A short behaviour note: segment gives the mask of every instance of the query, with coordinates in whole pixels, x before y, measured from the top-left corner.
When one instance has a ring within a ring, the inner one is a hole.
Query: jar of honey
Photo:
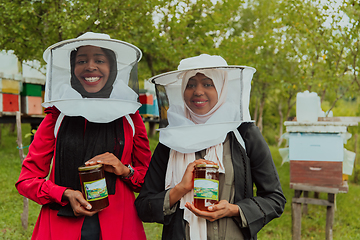
[[[103,166],[101,163],[96,165],[88,166],[82,166],[78,168],[83,197],[92,205],[92,209],[90,211],[100,210],[103,209],[109,205],[108,194]]]
[[[219,176],[218,165],[206,164],[199,164],[195,166],[194,177],[194,204],[196,208],[203,211],[207,211],[207,207],[211,206],[218,203],[219,199]]]

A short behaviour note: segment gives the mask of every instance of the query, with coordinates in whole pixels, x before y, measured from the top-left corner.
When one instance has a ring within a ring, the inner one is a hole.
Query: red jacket
[[[55,184],[54,177],[54,169],[55,163],[51,165],[53,157],[56,162],[56,156],[54,156],[56,144],[56,140],[54,132],[55,124],[60,113],[55,107],[46,109],[47,115],[40,125],[29,148],[29,152],[23,163],[22,168],[16,187],[20,194],[34,201],[43,206],[34,229],[32,239],[56,240],[71,239],[77,240],[81,238],[81,228],[83,223],[84,217],[61,217],[57,216],[57,210],[50,209],[46,204],[55,202],[65,206],[68,202],[61,202],[63,193],[66,188]],[[116,178],[116,191],[115,195],[109,195],[109,206],[98,213],[101,231],[101,239],[105,240],[128,239],[146,239],[142,223],[137,214],[134,204],[135,197],[133,191],[140,191],[146,173],[148,168],[151,156],[146,130],[141,117],[138,112],[130,115],[134,125],[135,133],[133,137],[133,129],[124,116],[123,120],[125,144],[121,161],[124,164],[132,164],[135,172],[133,176],[129,179]]]

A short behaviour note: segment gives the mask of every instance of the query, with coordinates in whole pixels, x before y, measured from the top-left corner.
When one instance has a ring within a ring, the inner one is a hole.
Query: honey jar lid
[[[197,163],[196,168],[203,167],[214,168],[218,169],[220,167],[218,165],[210,164],[198,164]]]
[[[83,165],[78,168],[78,171],[88,171],[94,169],[96,169],[102,167],[102,164],[97,164],[95,165],[91,165],[87,166]]]

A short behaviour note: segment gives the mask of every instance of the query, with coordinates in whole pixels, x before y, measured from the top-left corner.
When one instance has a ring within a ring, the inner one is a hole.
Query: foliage
[[[124,40],[139,46],[143,53],[143,58],[139,64],[139,78],[141,82],[151,76],[175,69],[181,59],[203,53],[222,55],[230,65],[245,65],[255,67],[257,71],[253,78],[250,108],[253,117],[263,132],[277,132],[275,139],[266,139],[270,142],[277,141],[284,130],[283,122],[295,116],[296,93],[305,90],[316,91],[322,100],[330,103],[325,111],[336,108],[341,98],[357,97],[360,89],[360,82],[358,78],[359,66],[359,54],[360,4],[354,0],[335,1],[308,0],[304,1],[288,0],[224,0],[220,1],[190,0],[123,0],[120,5],[116,0],[89,1],[55,0],[6,1],[0,0],[0,10],[3,14],[0,20],[0,49],[13,50],[20,60],[42,60],[42,52],[49,46],[61,40],[76,37],[87,31],[102,32],[109,34],[113,38]]]
[[[2,14],[0,21],[0,34],[2,37],[0,40],[0,49],[9,50],[14,50],[15,55],[21,60],[38,60],[43,63],[42,54],[45,49],[51,45],[63,40],[77,37],[82,34],[89,31],[107,33],[113,38],[123,40],[139,46],[145,46],[148,40],[153,38],[152,14],[155,6],[161,5],[161,0],[143,1],[125,0],[120,2],[113,0],[106,0],[98,1],[94,0],[86,1],[58,0],[48,0],[12,1],[0,0],[0,11]]]

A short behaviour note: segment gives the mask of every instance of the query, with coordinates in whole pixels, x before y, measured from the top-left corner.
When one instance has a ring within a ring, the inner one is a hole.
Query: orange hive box
[[[21,97],[21,109],[22,113],[29,115],[39,115],[43,114],[43,110],[41,105],[42,101],[42,97],[34,96],[25,96]]]

